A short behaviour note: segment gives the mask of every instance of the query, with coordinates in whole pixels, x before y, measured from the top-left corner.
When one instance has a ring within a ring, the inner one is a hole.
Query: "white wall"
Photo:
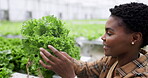
[[[0,0],[0,20],[1,20],[6,17],[6,13],[3,11],[8,11],[9,19],[11,21],[21,21],[26,20],[32,18],[41,18],[42,16],[53,15],[54,15],[59,18],[64,19],[104,19],[108,18],[110,14],[109,9],[110,8],[115,7],[113,6],[117,5],[130,2],[132,1],[145,2],[143,3],[148,4],[148,0]]]

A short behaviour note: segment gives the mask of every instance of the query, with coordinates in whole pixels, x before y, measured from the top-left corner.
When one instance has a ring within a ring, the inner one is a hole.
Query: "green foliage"
[[[3,67],[4,68],[0,68],[0,78],[9,78],[12,73],[12,70],[11,70],[7,68]]]
[[[9,50],[7,51],[6,49],[5,51],[1,51],[0,54],[1,58],[0,56],[0,78],[5,78],[3,77],[9,78],[9,77],[12,72],[13,67],[14,69],[14,66],[11,62],[11,65],[9,65],[10,60],[12,60],[12,57],[10,56],[11,52]],[[12,67],[11,68],[11,66],[12,66]],[[10,69],[9,70],[9,68],[10,68]]]
[[[66,20],[64,21],[65,23],[64,27],[70,30],[69,35],[69,36],[73,36],[74,38],[82,36],[88,38],[90,40],[91,40],[95,39],[99,37],[103,34],[104,34],[104,29],[105,25],[103,24],[97,23],[101,21],[101,22],[104,21],[105,23],[106,19],[104,20],[100,19],[98,20]],[[7,34],[16,35],[20,35],[21,33],[21,26],[22,22],[14,22],[4,21],[0,21],[0,35],[9,35]]]
[[[23,47],[23,51],[26,53],[28,53],[27,57],[30,59],[31,63],[29,70],[31,74],[38,75],[39,73],[37,72],[41,72],[44,77],[45,78],[52,78],[53,72],[50,71],[41,67],[39,64],[39,60],[41,59],[39,53],[39,48],[42,47],[46,49],[47,50],[52,53],[47,47],[49,44],[53,46],[60,51],[62,51],[67,52],[70,56],[74,57],[72,58],[80,59],[80,55],[79,48],[74,45],[74,38],[68,36],[69,32],[64,26],[64,24],[58,19],[53,16],[45,16],[47,17],[43,17],[40,19],[32,19],[23,23],[22,30],[22,34],[25,38],[22,41]]]
[[[4,21],[0,21],[0,35],[8,35],[9,34],[13,35],[17,35],[21,34],[21,28],[22,22],[16,22]]]
[[[106,25],[102,24],[97,23],[101,20],[73,20],[75,21],[71,20],[69,21],[65,21],[65,25],[67,25],[65,27],[70,30],[70,31],[69,35],[74,37],[75,38],[82,36],[88,38],[90,40],[96,39],[103,35],[104,33],[105,26]]]
[[[24,55],[21,49],[22,48],[21,43],[21,39],[16,38],[12,39],[0,37],[0,45],[1,43],[0,48],[0,57],[1,55],[0,60],[0,78],[9,78],[10,74],[12,74],[12,71],[19,71],[21,68],[20,69],[21,59]]]

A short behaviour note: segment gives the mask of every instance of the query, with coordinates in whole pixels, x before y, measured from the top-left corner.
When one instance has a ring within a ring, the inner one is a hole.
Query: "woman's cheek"
[[[109,47],[110,45],[110,47],[116,43],[116,37],[112,36],[111,37],[107,37],[107,38],[106,42]]]
[[[118,37],[115,36],[109,37],[108,38],[106,42],[106,43],[110,48],[109,52],[110,50],[112,54],[113,52],[113,54],[117,52],[116,51],[118,48],[119,44],[120,45],[119,41],[120,43],[120,39]]]

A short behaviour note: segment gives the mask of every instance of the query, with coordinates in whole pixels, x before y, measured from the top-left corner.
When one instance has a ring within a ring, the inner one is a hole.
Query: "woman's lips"
[[[105,49],[109,49],[110,47],[108,45],[104,44],[103,48]]]

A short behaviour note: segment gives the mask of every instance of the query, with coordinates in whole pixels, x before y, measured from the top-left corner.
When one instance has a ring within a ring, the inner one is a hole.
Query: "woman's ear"
[[[132,35],[132,40],[131,44],[136,44],[137,42],[137,44],[141,42],[142,40],[142,33],[140,32],[134,32]]]

